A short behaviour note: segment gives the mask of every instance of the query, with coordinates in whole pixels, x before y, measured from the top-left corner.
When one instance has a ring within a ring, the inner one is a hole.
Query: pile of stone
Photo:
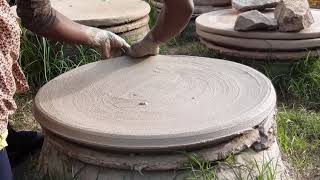
[[[194,10],[193,17],[196,17],[200,15],[208,12],[230,8],[231,4],[231,0],[194,0],[194,4],[195,8]],[[152,4],[159,13],[164,5],[163,0],[152,0],[151,2]]]
[[[105,0],[107,1],[99,0],[89,0],[91,1],[83,0],[51,0],[51,3],[54,8],[67,17],[76,22],[86,25],[103,29],[111,31],[119,35],[127,40],[131,42],[135,42],[140,40],[148,33],[149,29],[148,23],[149,19],[149,13],[151,9],[148,3],[142,0]]]
[[[242,0],[233,0],[232,4],[233,9],[219,11],[203,14],[196,19],[197,33],[200,37],[201,41],[207,46],[220,53],[229,57],[262,60],[297,60],[303,58],[308,50],[314,55],[318,55],[317,50],[320,46],[320,10],[310,9],[309,4],[307,0]]]

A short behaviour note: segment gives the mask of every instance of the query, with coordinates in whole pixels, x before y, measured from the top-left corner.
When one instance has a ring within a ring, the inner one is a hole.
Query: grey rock
[[[275,8],[279,2],[281,0],[233,0],[232,3],[233,8],[237,9],[239,11],[259,10],[262,10],[268,8]]]
[[[239,14],[235,23],[234,29],[237,31],[242,31],[261,30],[275,30],[277,27],[277,23],[276,19],[267,16],[256,10],[251,10],[253,11],[250,11]]]
[[[307,0],[282,0],[278,5],[275,10],[275,18],[277,19],[279,26],[279,31],[286,32],[297,32],[310,27],[314,22],[314,21],[310,8],[309,4]]]

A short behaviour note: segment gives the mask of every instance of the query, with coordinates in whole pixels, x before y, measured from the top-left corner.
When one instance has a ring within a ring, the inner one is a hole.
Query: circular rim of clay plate
[[[277,40],[259,39],[255,39],[241,38],[226,36],[210,33],[203,31],[198,28],[197,27],[196,31],[199,36],[212,42],[213,42],[218,45],[234,48],[238,49],[242,49],[262,51],[292,51],[299,50],[312,49],[319,48],[320,46],[320,38],[309,39],[293,40]]]
[[[231,0],[193,0],[195,6],[231,6]],[[163,0],[151,0],[154,2],[163,3]]]
[[[216,6],[194,6],[194,9],[193,14],[200,14],[207,13],[213,11],[223,10],[231,7],[229,6],[218,6],[220,7]],[[152,4],[153,4],[155,8],[159,9],[163,9],[161,8],[165,5],[162,3],[153,1]]]
[[[120,36],[126,40],[127,41],[132,42],[136,42],[143,39],[145,36],[150,30],[149,26],[147,24],[146,26],[126,32],[118,34]]]
[[[233,9],[224,9],[226,10],[221,10],[207,13],[203,14],[196,19],[196,24],[197,28],[203,31],[207,32],[226,36],[253,39],[285,40],[290,39],[294,40],[295,39],[305,39],[320,38],[320,10],[312,9],[313,17],[314,15],[315,22],[310,28],[300,31],[302,32],[297,33],[270,31],[258,31],[240,32],[234,30],[234,26],[237,16],[241,13]],[[266,14],[273,16],[273,11],[270,11]]]
[[[282,51],[278,52],[271,52],[273,51],[267,52],[262,52],[243,50],[234,49],[230,48],[221,46],[209,41],[202,38],[200,38],[201,43],[203,44],[210,49],[211,49],[225,56],[234,58],[239,59],[254,60],[265,61],[269,60],[290,61],[301,60],[308,56],[318,56],[320,55],[320,51],[319,50],[303,51],[296,51],[286,52]]]
[[[99,27],[102,29],[113,32],[114,33],[122,33],[130,31],[141,28],[148,25],[149,20],[149,16],[145,16],[147,17],[143,17],[143,18],[136,21],[130,23],[117,26],[105,27]]]
[[[70,19],[74,21],[85,25],[97,27],[102,26],[111,26],[128,23],[142,18],[148,15],[151,9],[148,3],[142,0],[104,0],[93,0],[89,1],[85,0],[75,0],[77,1],[69,0],[51,0],[52,7]]]
[[[244,65],[224,60],[187,56],[163,56],[159,55],[139,60],[126,57],[122,57],[91,63],[72,70],[54,79],[41,88],[35,98],[34,109],[34,115],[43,128],[75,142],[104,149],[136,152],[190,149],[219,143],[238,135],[260,124],[273,113],[276,105],[276,93],[270,80],[260,72]]]

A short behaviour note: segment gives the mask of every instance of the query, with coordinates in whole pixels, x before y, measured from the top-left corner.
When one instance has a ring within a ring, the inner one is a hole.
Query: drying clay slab
[[[159,55],[139,60],[123,57],[88,64],[70,71],[54,79],[42,87],[35,98],[34,115],[44,129],[76,142],[107,149],[129,151],[153,151],[191,148],[218,143],[247,131],[260,124],[275,112],[276,96],[275,91],[269,79],[259,72],[249,67],[236,63],[217,59],[183,56],[163,56]]]
[[[230,6],[231,4],[231,0],[194,0],[194,3],[197,7],[197,5],[202,6],[210,5],[215,6]]]
[[[150,11],[150,7],[149,4],[142,0],[89,0],[91,1],[83,0],[52,0],[51,3],[54,8],[67,17],[74,21],[90,26],[96,26],[94,27],[103,26],[110,26],[128,23],[142,18],[148,15]]]
[[[197,6],[230,6],[231,4],[231,0],[192,0],[194,1],[194,5]],[[153,1],[163,3],[163,0],[155,0]]]
[[[132,30],[141,28],[148,25],[149,20],[149,16],[147,16],[143,18],[128,24],[118,25],[120,26],[106,27],[102,29],[107,30],[112,32],[115,33],[120,33],[127,32]]]
[[[250,51],[233,49],[220,46],[206,40],[202,38],[200,38],[201,42],[202,43],[207,47],[225,56],[238,59],[241,58],[245,59],[260,60],[264,61],[269,60],[278,60],[282,61],[293,60],[297,60],[304,59],[309,52],[310,54],[308,55],[313,56],[318,56],[320,55],[320,51],[318,50],[306,51],[307,50],[302,51],[284,52],[283,51],[277,52],[262,52]]]
[[[275,40],[257,39],[235,38],[237,37],[224,36],[211,33],[208,33],[201,30],[197,29],[197,34],[201,37],[207,40],[214,42],[215,44],[222,45],[228,47],[233,47],[239,49],[248,49],[253,50],[268,51],[272,50],[273,51],[277,50],[281,51],[285,50],[290,51],[297,50],[314,49],[320,47],[320,38],[311,39],[295,40]]]
[[[225,8],[230,8],[228,7],[222,7],[206,6],[195,6],[194,8],[194,12],[192,13],[197,14],[201,14],[213,11],[222,10],[227,9]],[[153,6],[154,4],[155,8],[160,9],[163,9],[161,8],[165,5],[163,3],[155,2],[153,2]]]
[[[149,25],[142,27],[138,29],[134,29],[134,30],[123,33],[117,34],[126,40],[127,41],[132,42],[136,42],[142,40],[145,36],[150,30],[149,26],[147,26]]]
[[[320,10],[312,9],[312,12],[315,22],[311,27],[300,32],[296,33],[289,33],[266,31],[262,31],[240,32],[234,30],[234,25],[237,17],[240,12],[239,12],[234,9],[226,9],[224,10],[216,11],[203,14],[196,19],[196,24],[197,28],[203,31],[226,36],[245,38],[262,39],[270,39],[278,40],[285,39],[283,40],[289,39],[293,40],[294,39],[303,39],[320,38]],[[268,11],[263,14],[274,17],[274,11]]]

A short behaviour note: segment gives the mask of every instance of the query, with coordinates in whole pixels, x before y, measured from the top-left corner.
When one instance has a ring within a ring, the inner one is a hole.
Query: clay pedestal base
[[[68,156],[60,151],[47,139],[44,144],[41,156],[41,162],[40,166],[45,175],[55,178],[59,178],[63,177],[68,179],[89,180],[174,180],[183,180],[189,177],[194,177],[194,172],[200,179],[202,175],[187,168],[183,169],[151,171],[139,170],[138,165],[132,169],[123,169],[99,166],[86,163]],[[234,156],[234,162],[229,165],[223,162],[216,167],[216,174],[218,179],[225,180],[237,179],[236,176],[240,174],[244,177],[247,177],[250,168],[253,168],[254,172],[250,172],[251,175],[258,174],[255,162],[261,167],[268,165],[275,173],[275,179],[289,179],[286,169],[281,160],[278,144],[274,143],[269,149],[263,151],[257,152],[251,149],[248,149],[238,155]],[[114,166],[117,167],[117,162],[114,162]],[[267,170],[265,176],[269,175]],[[156,154],[155,157],[157,159]]]

